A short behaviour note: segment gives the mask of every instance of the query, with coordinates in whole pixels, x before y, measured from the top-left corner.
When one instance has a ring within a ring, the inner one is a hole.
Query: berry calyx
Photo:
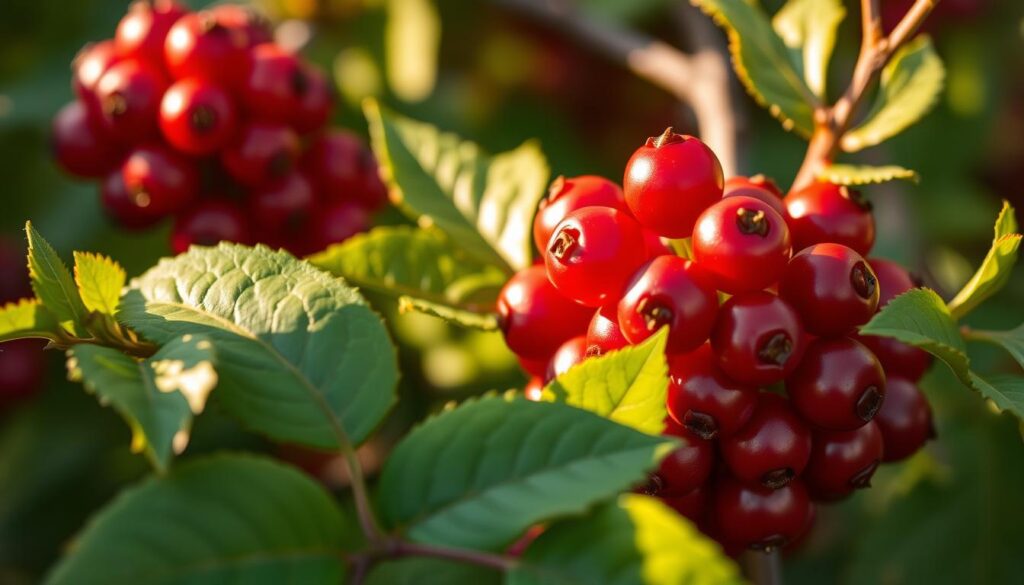
[[[755,410],[749,421],[737,432],[721,441],[721,452],[732,474],[740,480],[754,484],[759,484],[771,489],[777,489],[787,484],[802,472],[808,461],[812,445],[810,431],[783,397],[773,394],[761,393]]]
[[[863,255],[867,255],[873,246],[875,235],[875,225],[870,203],[858,192],[847,187],[825,182],[819,182],[786,196],[785,201],[794,248],[798,250],[818,243],[835,243],[844,245]]]
[[[563,297],[548,280],[544,266],[534,265],[518,272],[506,283],[499,295],[497,303],[499,322],[509,348],[521,358],[532,360],[542,360],[545,364],[564,341],[585,331],[594,311]]]
[[[763,289],[778,280],[785,268],[791,254],[789,231],[783,218],[764,202],[754,198],[737,196],[723,199],[703,212],[696,221],[692,243],[695,261],[708,273],[717,289],[732,294]]]
[[[813,245],[794,255],[787,266],[780,284],[780,294],[797,312],[805,329],[812,334],[824,336],[836,336],[848,334],[857,326],[866,323],[876,311],[879,297],[879,289],[876,276],[863,258],[853,250],[843,245],[827,243]]]
[[[811,456],[802,478],[812,496],[819,500],[835,500],[846,496],[856,489],[869,488],[871,479],[881,461],[883,454],[883,436],[876,423],[870,422],[858,429],[850,431],[819,431],[814,434]]]
[[[621,188],[613,182],[598,176],[586,175],[567,178],[561,176],[555,179],[549,187],[548,194],[540,203],[533,225],[534,242],[538,250],[544,250],[555,228],[572,212],[585,207],[608,207],[629,213]]]
[[[755,387],[733,381],[718,368],[715,357],[709,344],[704,344],[691,353],[669,355],[669,370],[670,382],[666,404],[669,415],[678,423],[694,434],[705,440],[728,437],[735,433],[749,421],[755,410],[758,400],[758,393]]]
[[[794,406],[806,420],[823,429],[846,431],[857,429],[872,420],[882,406],[886,393],[886,380],[884,371],[876,358],[865,346],[850,338],[816,339],[810,344],[798,367],[786,382],[787,392]]]
[[[747,384],[766,385],[781,381],[795,369],[800,361],[805,344],[805,337],[800,319],[794,309],[786,302],[773,294],[765,292],[754,292],[733,296],[721,307],[711,335],[711,345],[717,358],[718,366],[731,377]]]

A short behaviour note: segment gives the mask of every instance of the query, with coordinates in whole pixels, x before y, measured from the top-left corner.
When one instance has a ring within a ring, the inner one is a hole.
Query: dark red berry
[[[761,486],[743,484],[732,478],[724,478],[713,486],[712,521],[720,537],[727,542],[748,548],[767,552],[776,550],[799,538],[810,526],[813,508],[806,489],[799,480],[775,490]]]
[[[317,137],[303,156],[303,167],[315,183],[322,196],[328,200],[354,200],[369,209],[379,208],[386,200],[386,192],[380,182],[376,160],[362,139],[353,133],[342,130],[332,130]]]
[[[41,389],[45,376],[45,357],[43,353],[45,342],[35,339],[20,339],[0,343],[0,412],[33,395]]]
[[[299,133],[310,133],[327,125],[333,108],[333,97],[330,82],[324,73],[319,69],[309,64],[303,64],[302,71],[306,79],[304,87],[296,92],[298,99],[297,107],[291,117],[291,123]]]
[[[718,307],[718,298],[715,290],[699,267],[693,263],[677,256],[660,256],[647,263],[635,276],[618,305],[618,317],[621,331],[631,343],[639,343],[665,326],[669,327],[666,351],[672,353],[692,351],[706,341],[714,323]]]
[[[586,207],[570,213],[557,227],[546,247],[545,260],[549,279],[563,295],[582,304],[597,307],[615,300],[624,290],[631,277],[647,258],[646,247],[640,225],[626,213],[607,207]]]
[[[113,40],[107,40],[88,44],[79,51],[72,64],[72,86],[78,98],[88,107],[90,112],[98,118],[101,114],[101,108],[95,94],[96,87],[100,78],[111,66],[121,59],[117,54]]]
[[[869,258],[868,262],[876,276],[879,290],[879,296],[878,309],[882,308],[894,298],[914,288],[921,286],[910,273],[896,262],[879,258]]]
[[[357,234],[366,230],[370,224],[370,219],[367,211],[352,201],[340,201],[323,207],[317,211],[313,224],[314,243],[312,249],[316,251],[322,250],[333,244],[340,243]]]
[[[229,94],[218,86],[195,78],[188,78],[179,81],[170,86],[162,99],[160,113],[160,125],[164,138],[175,148],[188,154],[197,155],[206,155],[219,151],[233,138],[237,125],[237,111]]]
[[[676,134],[669,128],[661,136],[649,138],[646,143],[633,154],[626,167],[623,184],[626,201],[633,214],[642,225],[664,237],[683,238],[690,236],[695,222],[702,211],[720,199],[723,191],[723,176],[720,164],[712,151],[702,142],[694,137]]]
[[[249,6],[230,4],[222,4],[210,8],[209,12],[213,15],[217,22],[226,27],[237,29],[241,29],[244,33],[250,47],[273,41],[273,36],[269,21],[264,15]]]
[[[171,247],[175,254],[184,253],[191,245],[212,246],[222,241],[244,243],[250,241],[250,233],[247,219],[240,209],[230,202],[219,200],[205,200],[178,217],[175,221],[171,236]]]
[[[569,339],[562,344],[554,353],[546,368],[545,381],[550,381],[565,373],[574,366],[583,362],[586,358],[586,337],[581,335]]]
[[[496,305],[507,346],[521,358],[529,360],[542,360],[546,363],[563,342],[585,332],[594,310],[572,302],[560,294],[549,282],[544,266],[534,265],[518,272],[508,281],[500,293]]]
[[[160,218],[183,210],[198,196],[199,182],[198,171],[194,162],[163,146],[152,145],[138,148],[129,154],[121,169],[125,186],[135,206],[145,211],[144,215]]]
[[[872,249],[875,237],[875,226],[870,203],[857,191],[829,183],[816,183],[786,196],[785,203],[789,215],[788,219],[795,249],[799,250],[812,245],[822,243],[837,243],[849,247],[864,256]]]
[[[656,486],[657,495],[674,497],[683,496],[698,488],[706,482],[712,471],[715,456],[714,445],[691,434],[686,429],[670,423],[664,433],[679,441],[679,445],[662,460],[652,482]]]
[[[811,457],[802,478],[813,498],[820,500],[834,500],[844,497],[856,489],[870,487],[870,481],[882,458],[883,452],[883,438],[877,424],[872,421],[856,430],[850,431],[819,431],[814,433]]]
[[[684,495],[671,497],[668,496],[662,497],[662,500],[675,511],[693,522],[700,522],[703,518],[707,506],[708,494],[709,490],[706,487],[702,486]]]
[[[824,336],[836,336],[848,334],[857,326],[866,323],[874,313],[878,305],[879,289],[876,276],[866,261],[852,249],[841,244],[815,244],[801,251],[793,257],[787,267],[780,285],[780,294],[797,312],[805,329],[812,334]]]
[[[899,377],[890,377],[887,381],[886,398],[875,419],[882,434],[884,446],[884,461],[889,462],[905,459],[919,450],[927,440],[934,437],[935,433],[933,426],[931,410],[926,398],[914,383]]]
[[[119,148],[106,135],[97,120],[93,120],[84,104],[78,100],[64,106],[53,119],[51,141],[53,155],[62,168],[69,173],[82,177],[100,177],[119,165],[122,156]]]
[[[922,350],[888,337],[866,336],[856,335],[855,338],[871,350],[876,356],[887,374],[900,376],[912,381],[919,380],[931,364],[932,358],[930,354]],[[919,285],[909,273],[895,262],[876,258],[867,260],[877,276],[880,295],[879,311],[893,298]]]
[[[669,357],[670,382],[666,404],[669,415],[678,423],[696,435],[706,440],[731,436],[749,421],[758,403],[757,388],[732,381],[719,369],[709,344],[705,344],[694,351],[686,354],[676,354]]]
[[[692,242],[694,259],[710,276],[717,289],[732,294],[760,290],[777,281],[783,272],[792,252],[789,232],[784,219],[766,203],[750,197],[728,197],[711,206],[700,215],[695,225]]]
[[[212,11],[202,11],[183,16],[172,26],[167,35],[164,50],[165,62],[170,73],[175,79],[195,78],[217,83],[233,89],[242,81],[247,67],[249,41],[247,29],[228,26],[218,20],[217,13]]]
[[[162,96],[167,86],[164,76],[158,69],[139,60],[128,59],[111,66],[102,76],[96,85],[96,97],[100,106],[101,116],[104,126],[111,136],[128,144],[137,144],[155,136],[158,132],[158,115]]]
[[[743,196],[757,199],[769,205],[783,218],[787,218],[788,214],[783,201],[781,192],[776,184],[770,179],[762,175],[755,175],[751,177],[733,177],[725,181],[723,198]]]
[[[786,381],[787,392],[794,406],[808,422],[823,429],[842,431],[854,430],[871,421],[882,406],[886,393],[886,380],[884,371],[876,358],[865,346],[850,338],[820,338],[811,343],[804,354],[799,366]]]
[[[782,380],[796,368],[800,360],[806,341],[799,317],[790,305],[778,297],[766,292],[754,292],[731,297],[720,309],[711,336],[711,345],[717,358],[719,367],[729,376],[744,383],[759,385],[768,385]]]
[[[556,227],[572,212],[585,207],[610,207],[625,212],[629,212],[621,189],[617,184],[602,177],[589,175],[568,178],[560,176],[550,185],[547,196],[540,203],[533,225],[534,241],[538,250],[543,251]]]
[[[272,44],[264,44],[253,48],[250,53],[250,63],[241,96],[250,112],[258,119],[292,124],[300,132],[307,132],[323,126],[329,117],[331,106],[330,88],[325,77],[321,72],[306,65],[297,57]]]
[[[240,128],[235,137],[221,153],[221,162],[230,175],[241,184],[254,187],[278,180],[289,174],[294,169],[300,153],[301,147],[298,135],[290,127],[283,124],[254,121]]]
[[[619,327],[617,312],[617,304],[610,304],[602,307],[595,312],[588,328],[586,337],[587,343],[587,353],[588,357],[600,356],[608,352],[617,350],[630,345]]]
[[[809,459],[811,448],[811,432],[784,398],[775,394],[761,393],[759,397],[757,406],[750,420],[736,433],[721,440],[721,452],[732,474],[740,480],[774,489],[784,486],[803,471]]]
[[[309,181],[300,172],[293,172],[285,177],[254,191],[250,198],[251,211],[255,227],[280,236],[291,238],[304,233],[315,207],[315,196]]]
[[[121,20],[116,30],[115,43],[117,51],[121,56],[145,60],[154,66],[163,67],[165,39],[169,30],[176,21],[188,12],[185,8],[173,0],[138,0],[133,2],[127,13]]]
[[[163,216],[153,213],[150,208],[148,196],[137,197],[134,193],[130,192],[125,182],[122,168],[117,168],[106,176],[101,185],[101,203],[107,216],[123,228],[134,230],[140,230],[150,227],[160,220]]]

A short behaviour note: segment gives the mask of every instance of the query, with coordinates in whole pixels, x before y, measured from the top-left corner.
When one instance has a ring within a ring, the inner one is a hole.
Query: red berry
[[[538,250],[543,251],[556,227],[572,212],[585,207],[610,207],[625,212],[629,212],[621,189],[617,184],[602,177],[590,175],[568,178],[560,176],[550,185],[547,197],[541,201],[533,224],[534,241]]]
[[[150,227],[160,220],[162,216],[152,213],[148,206],[149,198],[144,196],[137,199],[134,193],[130,192],[125,182],[122,168],[117,168],[106,176],[101,185],[101,203],[107,216],[114,221],[121,227],[134,230],[140,230]],[[140,203],[146,203],[145,207]]]
[[[283,178],[293,170],[300,153],[301,147],[298,135],[289,127],[283,124],[255,121],[243,126],[221,154],[221,162],[233,178],[244,185],[255,187]]]
[[[172,76],[178,79],[195,78],[223,84],[232,88],[236,88],[244,76],[247,64],[249,41],[246,29],[228,26],[220,22],[214,11],[203,11],[183,16],[172,26],[167,35],[164,50],[167,67]]]
[[[117,139],[130,144],[140,143],[156,135],[158,115],[161,100],[167,84],[163,74],[154,67],[137,60],[130,59],[122,61],[112,66],[102,76],[96,86],[96,96],[100,106],[104,126],[111,135]]]
[[[887,374],[896,375],[915,382],[921,378],[932,362],[932,356],[923,350],[887,337],[865,336],[858,335],[854,337],[875,354]],[[893,298],[919,285],[909,273],[895,262],[876,258],[867,260],[877,276],[880,296],[879,303],[879,310]]]
[[[194,162],[165,147],[155,145],[137,148],[129,154],[121,168],[124,184],[135,207],[139,208],[142,216],[161,218],[185,209],[197,197],[199,185],[198,172]]]
[[[848,334],[857,326],[866,323],[874,313],[877,307],[879,295],[876,276],[864,259],[853,250],[843,245],[827,243],[814,245],[801,251],[793,257],[787,267],[780,285],[780,294],[797,312],[805,329],[812,334],[823,336],[836,336]]]
[[[83,177],[99,177],[108,172],[119,164],[121,155],[119,148],[109,140],[97,121],[92,119],[86,106],[81,101],[75,101],[64,106],[54,118],[52,125],[51,146],[54,157],[64,170],[72,174]]]
[[[763,289],[778,280],[785,269],[792,252],[789,232],[784,219],[766,203],[750,197],[728,197],[711,206],[700,215],[695,225],[692,242],[694,259],[707,272],[718,289],[731,294]]]
[[[711,331],[718,308],[718,294],[697,265],[677,256],[660,256],[647,263],[636,275],[618,305],[618,317],[621,331],[631,343],[638,344],[665,326],[669,327],[666,351],[672,353],[692,351],[706,341]]]
[[[780,189],[771,179],[759,174],[751,177],[733,177],[725,181],[723,193],[723,198],[742,196],[755,198],[771,206],[781,217],[786,218],[787,214]]]
[[[175,220],[171,236],[171,247],[175,254],[184,253],[191,245],[212,246],[222,241],[244,243],[248,242],[250,238],[248,222],[244,214],[233,204],[220,200],[206,200],[193,207]]]
[[[868,262],[876,276],[879,290],[879,296],[878,309],[882,308],[894,298],[920,285],[910,273],[896,262],[879,258],[869,258]]]
[[[382,205],[386,199],[386,192],[380,182],[376,160],[361,138],[353,133],[342,130],[331,130],[317,137],[303,156],[303,166],[324,198],[330,200],[355,200],[368,209],[374,209]]]
[[[77,96],[89,109],[90,113],[100,116],[101,108],[95,94],[97,84],[102,75],[114,64],[120,60],[115,48],[113,40],[107,40],[88,44],[79,51],[72,64],[72,86]]]
[[[715,457],[714,446],[709,442],[690,434],[686,429],[669,424],[665,434],[675,437],[681,443],[661,461],[653,482],[659,496],[683,496],[698,488],[706,482],[711,473]]]
[[[829,183],[816,183],[786,196],[785,202],[789,217],[789,223],[795,249],[800,250],[811,245],[828,242],[841,244],[851,248],[862,255],[866,255],[872,247],[875,239],[875,226],[870,204],[858,191]]]
[[[211,154],[219,150],[232,139],[237,125],[237,112],[229,94],[219,87],[195,78],[179,80],[167,90],[161,102],[160,119],[161,130],[166,140],[176,149],[192,155],[204,155]]]
[[[811,432],[789,405],[786,399],[775,394],[761,393],[759,397],[757,406],[750,420],[735,434],[721,440],[722,455],[733,475],[743,481],[775,489],[785,485],[802,472],[808,461],[811,450]]]
[[[309,182],[302,173],[294,172],[282,179],[258,189],[252,193],[250,201],[254,224],[258,229],[267,231],[279,236],[292,237],[300,234],[307,226],[315,205],[315,195]]]
[[[317,251],[322,250],[333,244],[340,243],[357,234],[364,231],[369,227],[370,219],[365,209],[350,201],[340,201],[318,210],[314,219],[313,227],[314,243],[312,249]]]
[[[759,486],[745,485],[732,478],[724,478],[714,485],[712,510],[713,522],[721,537],[725,541],[756,550],[768,552],[782,547],[798,538],[810,527],[813,511],[813,506],[805,488],[798,480],[776,490]]]
[[[303,64],[304,83],[296,80],[302,79],[301,75],[294,80],[298,101],[296,110],[292,112],[291,123],[300,133],[310,133],[327,125],[333,106],[333,97],[330,83],[324,73],[313,65]]]
[[[527,383],[524,389],[524,397],[528,400],[539,402],[541,399],[543,393],[543,389],[545,386],[543,378],[533,375]]]
[[[889,462],[902,460],[918,451],[928,439],[933,438],[935,434],[933,426],[931,410],[925,397],[913,382],[898,377],[890,377],[887,381],[886,398],[875,418],[877,424],[882,434],[884,446],[884,461]]]
[[[647,251],[647,257],[651,259],[664,255],[676,255],[674,250],[653,231],[644,229],[643,233]]]
[[[646,247],[640,225],[626,213],[607,207],[587,207],[572,212],[558,225],[546,247],[545,260],[549,279],[562,294],[582,304],[597,307],[614,300],[622,293],[630,278],[647,258]]]
[[[592,310],[572,302],[560,294],[550,283],[543,266],[535,265],[518,272],[508,281],[500,293],[497,303],[497,309],[507,345],[522,359],[547,361],[564,341],[585,331],[592,314]]]
[[[693,522],[697,522],[701,521],[704,515],[708,498],[708,489],[702,486],[684,495],[671,497],[668,496],[662,497],[662,500],[675,511]]]
[[[583,362],[586,358],[586,351],[587,349],[585,336],[580,335],[569,339],[562,344],[555,352],[548,364],[545,376],[545,381],[550,381],[565,373],[574,366]]]
[[[142,59],[157,67],[163,67],[165,39],[169,30],[176,21],[188,12],[185,8],[173,0],[139,0],[133,2],[127,14],[121,19],[116,31],[115,42],[118,53],[122,56]]]
[[[36,339],[21,339],[0,343],[0,411],[8,408],[14,404],[33,395],[41,389],[45,374],[45,357],[43,353],[44,342]]]
[[[586,337],[587,343],[587,355],[591,357],[603,355],[608,352],[617,350],[630,345],[619,327],[617,313],[617,304],[610,304],[602,307],[595,312],[588,328]]]
[[[881,460],[883,453],[883,437],[876,423],[871,422],[853,431],[819,431],[814,434],[811,457],[802,477],[813,498],[821,500],[834,500],[844,497],[856,489],[869,487],[871,479]]]
[[[537,360],[525,358],[517,355],[517,360],[524,372],[525,372],[532,377],[538,377],[542,379],[546,375],[548,359]]]
[[[678,423],[705,440],[729,436],[735,433],[749,421],[758,403],[758,393],[756,388],[735,382],[726,376],[717,366],[710,345],[705,344],[694,351],[686,354],[676,354],[669,357],[670,384],[666,404],[669,415]]]
[[[857,429],[872,420],[883,404],[886,386],[885,373],[875,357],[865,346],[850,338],[816,339],[809,345],[798,367],[786,381],[786,388],[793,405],[807,421],[823,429],[846,431]]]
[[[273,36],[269,22],[265,16],[249,6],[230,4],[222,4],[208,9],[218,23],[230,28],[243,30],[250,46],[255,46],[259,44],[273,42]]]
[[[795,369],[800,360],[806,342],[800,320],[793,308],[779,297],[766,292],[755,292],[732,297],[721,307],[711,335],[711,344],[721,369],[734,379],[750,384],[766,385],[781,381]]]
[[[299,58],[286,52],[273,44],[264,44],[253,48],[250,55],[251,63],[243,86],[242,97],[251,113],[259,119],[293,124],[299,132],[308,132],[324,125],[330,113],[331,101],[330,89],[322,73],[305,65]]]
[[[633,214],[642,225],[664,237],[683,238],[690,236],[697,218],[703,210],[721,198],[723,190],[723,176],[720,164],[712,151],[702,142],[694,137],[676,134],[669,128],[661,136],[648,138],[647,142],[633,154],[626,167],[623,184],[626,201]]]

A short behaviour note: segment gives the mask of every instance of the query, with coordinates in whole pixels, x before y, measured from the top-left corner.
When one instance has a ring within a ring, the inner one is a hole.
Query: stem
[[[748,551],[741,556],[740,563],[744,574],[754,585],[778,585],[782,584],[781,567],[781,559],[778,551],[766,552]]]
[[[377,546],[383,541],[383,537],[374,515],[361,465],[354,449],[349,447],[344,449],[344,458],[350,481],[356,513],[362,531],[372,546]]]
[[[440,547],[403,541],[396,541],[391,544],[388,556],[395,557],[418,556],[430,557],[483,566],[503,571],[509,570],[515,567],[518,561],[510,557],[471,550]]]

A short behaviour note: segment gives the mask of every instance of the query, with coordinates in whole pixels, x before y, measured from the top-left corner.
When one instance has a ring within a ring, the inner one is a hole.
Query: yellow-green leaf
[[[123,268],[116,262],[105,256],[86,252],[74,252],[74,275],[81,298],[87,310],[97,312],[111,316],[116,314],[121,292],[126,282],[126,274]]]
[[[55,340],[60,336],[61,330],[60,326],[49,312],[42,305],[37,299],[23,299],[15,303],[9,303],[0,308],[0,342],[22,338],[39,338]]]
[[[32,288],[38,298],[47,310],[65,330],[80,337],[88,336],[85,326],[88,312],[80,296],[73,278],[70,272],[51,246],[35,229],[29,221],[25,228],[28,241],[28,262]]]
[[[1014,208],[1008,203],[1004,201],[1002,209],[996,221],[992,246],[976,272],[964,287],[948,304],[949,310],[955,319],[960,319],[1001,289],[1008,281],[1013,267],[1017,259],[1022,237],[1017,231],[1017,225]]]
[[[828,65],[835,45],[836,32],[846,13],[844,6],[840,0],[789,0],[776,14],[772,20],[773,27],[789,50],[794,64],[801,73],[810,90],[818,97],[824,99],[826,95]]]
[[[919,179],[918,174],[912,170],[893,165],[879,166],[835,164],[823,168],[818,175],[818,179],[836,184],[852,186],[859,185],[876,184],[896,180],[908,180],[916,183]]]
[[[493,313],[477,312],[465,310],[408,296],[399,297],[399,309],[400,313],[417,312],[439,318],[464,328],[486,331],[497,331],[499,327],[497,315]]]

